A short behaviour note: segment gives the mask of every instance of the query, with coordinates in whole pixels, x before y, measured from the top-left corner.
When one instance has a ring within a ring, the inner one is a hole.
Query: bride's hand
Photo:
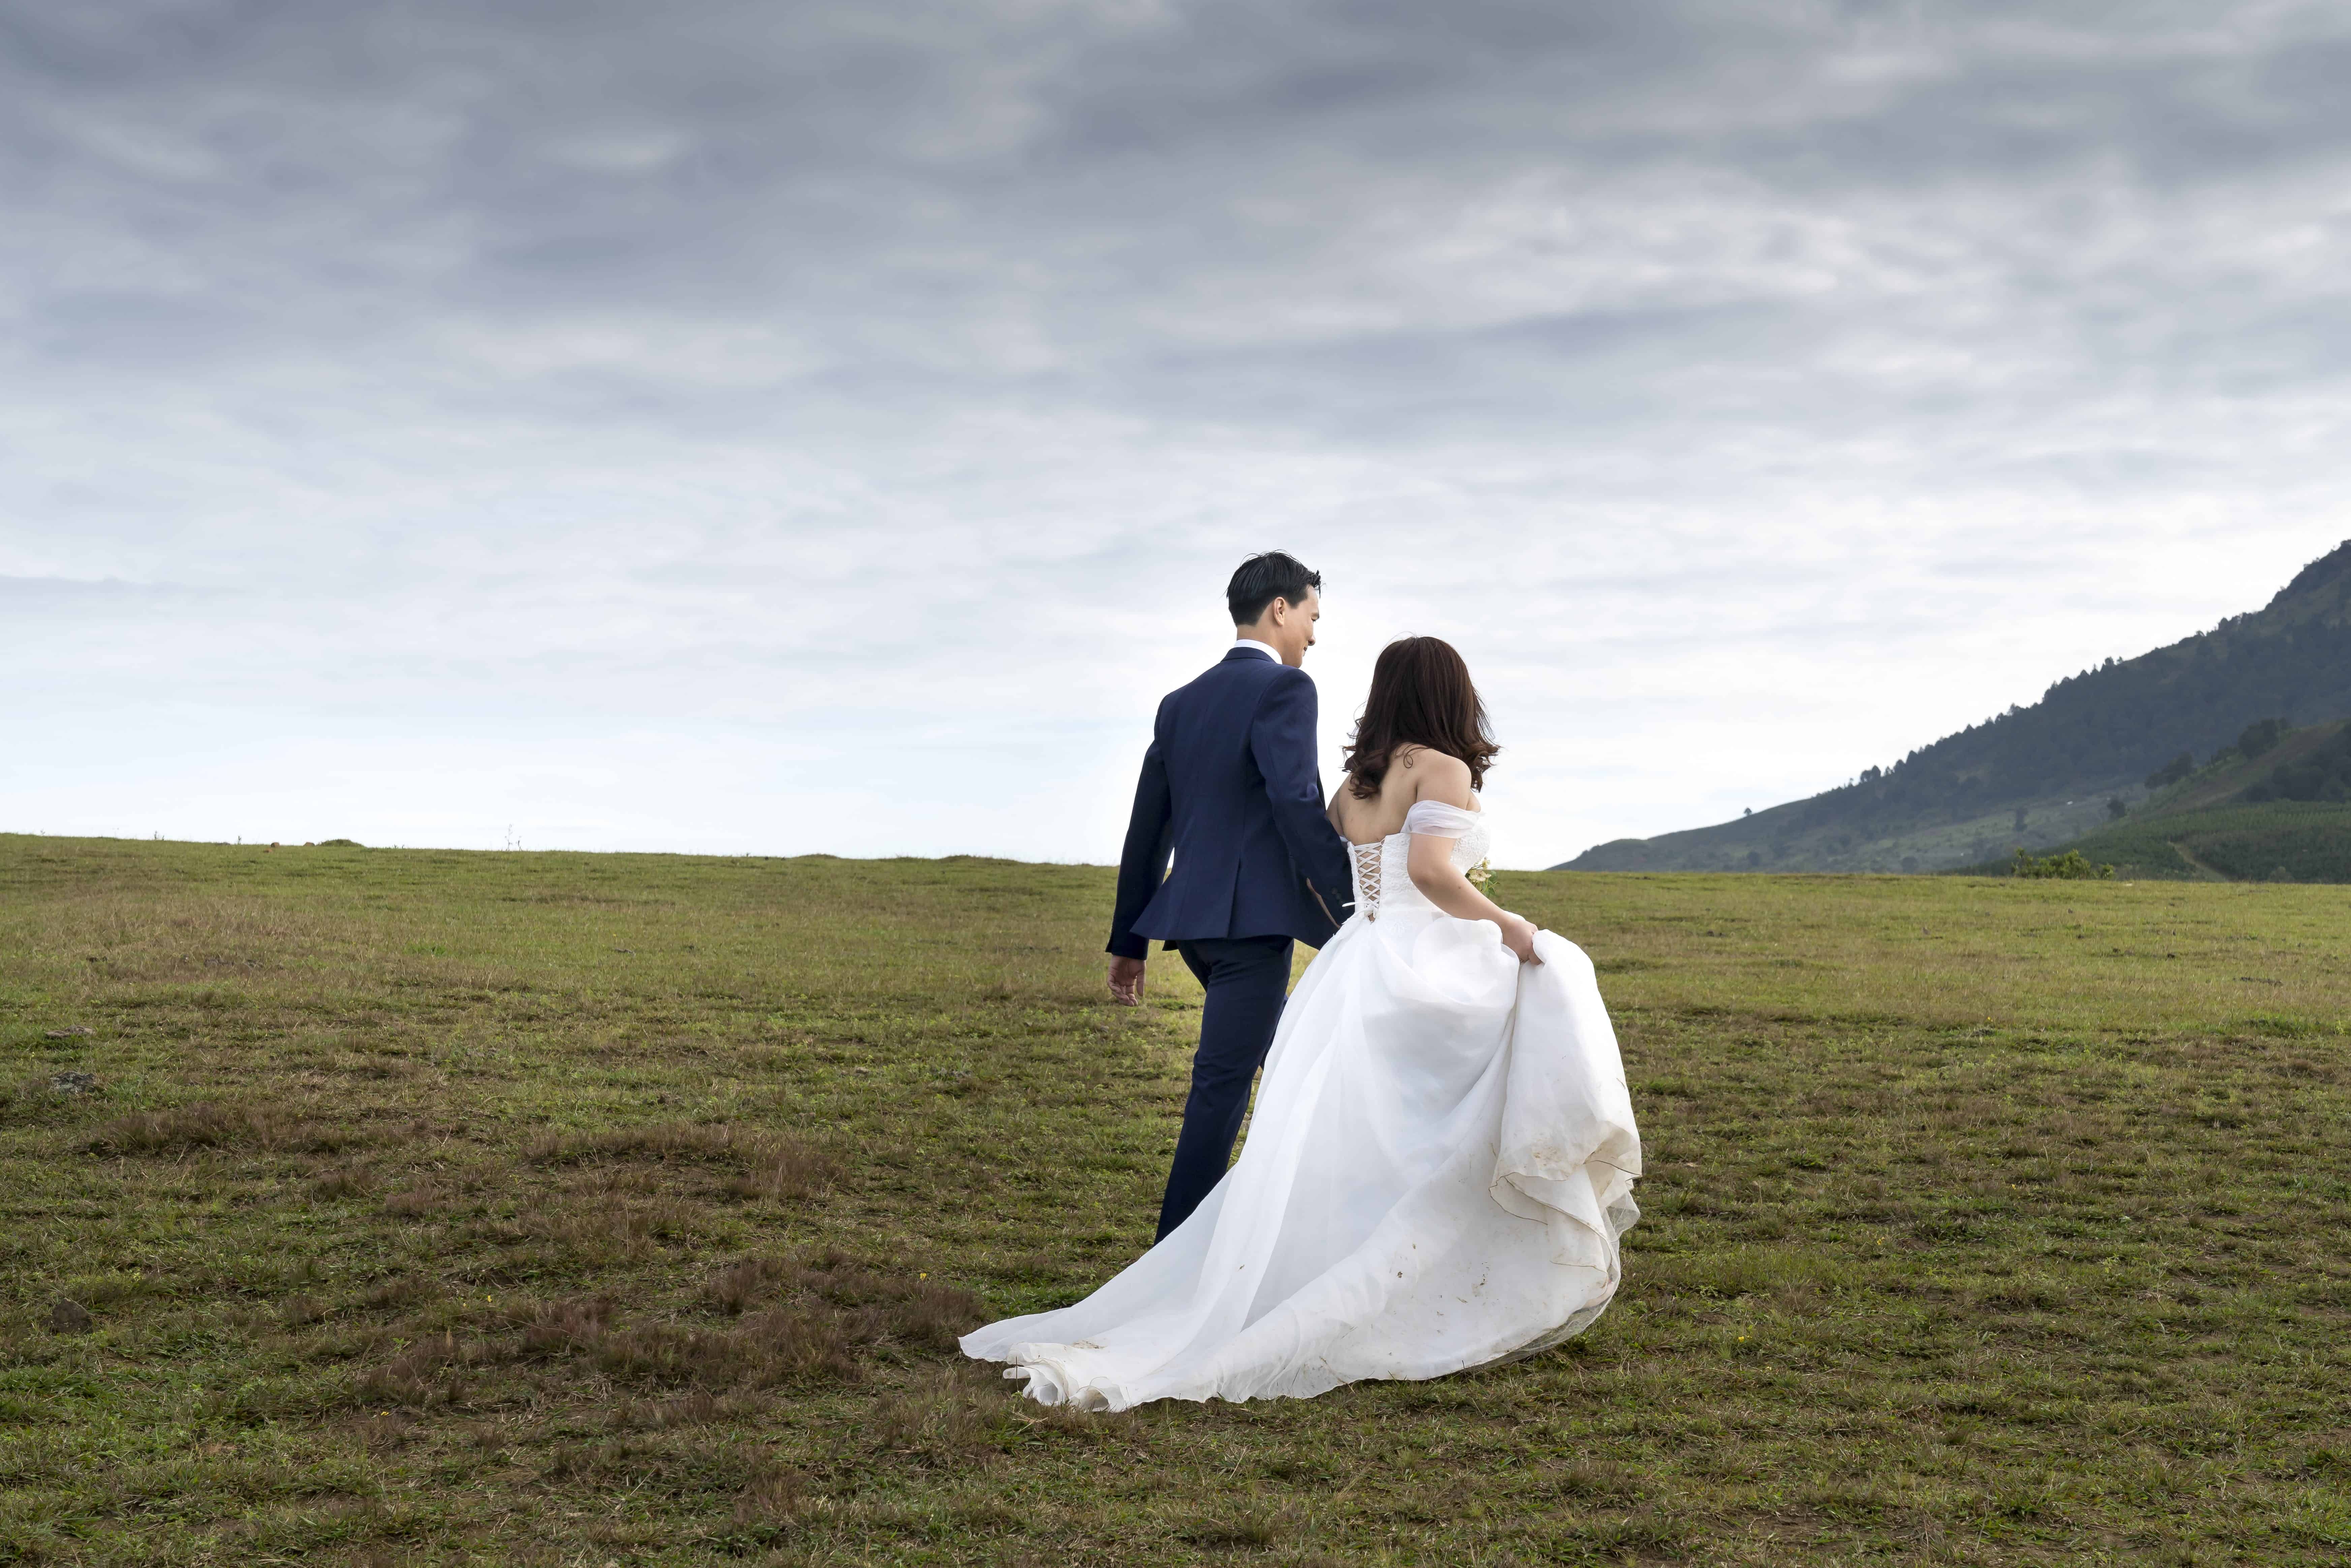
[[[1543,962],[1534,951],[1534,938],[1537,928],[1532,923],[1514,914],[1505,911],[1500,923],[1503,944],[1522,962],[1540,965]]]

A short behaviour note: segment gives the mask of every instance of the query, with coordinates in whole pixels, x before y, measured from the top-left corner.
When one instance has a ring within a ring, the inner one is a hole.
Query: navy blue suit
[[[1252,1082],[1274,1035],[1286,994],[1293,940],[1322,946],[1352,908],[1352,874],[1348,846],[1327,819],[1316,760],[1317,694],[1305,674],[1252,650],[1236,647],[1221,662],[1162,701],[1144,762],[1120,868],[1109,953],[1141,959],[1155,938],[1179,951],[1206,990],[1200,1046],[1160,1219],[1163,1237],[1191,1213],[1228,1168]]]

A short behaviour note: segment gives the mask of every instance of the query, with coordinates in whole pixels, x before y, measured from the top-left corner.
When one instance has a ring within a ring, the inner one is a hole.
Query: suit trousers
[[[1177,1228],[1225,1176],[1248,1106],[1252,1084],[1273,1040],[1286,999],[1294,942],[1286,936],[1189,939],[1180,943],[1180,954],[1206,991],[1200,1036],[1180,1134],[1166,1186],[1158,1227],[1160,1239]]]

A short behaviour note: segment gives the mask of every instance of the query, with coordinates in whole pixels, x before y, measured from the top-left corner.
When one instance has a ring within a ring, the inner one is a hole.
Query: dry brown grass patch
[[[794,1299],[821,1303],[839,1312],[852,1335],[862,1343],[884,1339],[914,1348],[944,1353],[957,1352],[960,1335],[986,1322],[986,1312],[973,1293],[930,1278],[926,1273],[862,1261],[833,1249],[801,1266],[771,1258],[750,1258],[720,1270],[705,1282],[704,1298],[729,1314],[741,1314],[758,1301]]]
[[[823,1196],[838,1183],[841,1164],[833,1153],[795,1134],[723,1124],[667,1123],[589,1133],[549,1133],[536,1139],[524,1153],[526,1161],[544,1166],[613,1162],[707,1165],[734,1168],[722,1191],[731,1198],[799,1201]]]
[[[613,1406],[607,1422],[616,1431],[665,1430],[746,1418],[758,1413],[761,1402],[744,1396],[721,1396],[701,1389],[674,1397],[656,1400],[631,1401]]]
[[[694,1205],[671,1197],[658,1197],[647,1202],[549,1212],[528,1211],[516,1228],[497,1227],[502,1235],[516,1239],[535,1236],[550,1242],[580,1260],[596,1263],[650,1252],[657,1242],[688,1241],[700,1233],[705,1217]]]
[[[418,1434],[416,1422],[402,1411],[393,1410],[371,1414],[350,1423],[350,1428],[366,1451],[379,1455],[392,1452],[416,1440]]]
[[[573,1165],[604,1160],[705,1161],[729,1158],[735,1152],[736,1135],[731,1126],[674,1123],[590,1132],[548,1131],[532,1140],[522,1155],[530,1164],[544,1166]]]
[[[872,1416],[870,1430],[876,1448],[902,1460],[927,1467],[943,1467],[980,1462],[998,1458],[1018,1439],[1019,1426],[1008,1395],[975,1385],[963,1368],[945,1368],[926,1375],[879,1402]]]
[[[1094,1445],[1139,1443],[1148,1430],[1134,1413],[1091,1413],[1065,1406],[1040,1406],[1029,1401],[995,1364],[960,1360],[920,1371],[876,1404],[871,1427],[872,1439],[880,1450],[919,1466],[940,1467],[988,1461],[1028,1442],[1041,1440]]]
[[[453,1190],[428,1178],[386,1197],[382,1203],[383,1212],[395,1218],[412,1219],[437,1217],[447,1218],[458,1197]]]
[[[662,1323],[647,1324],[605,1335],[593,1350],[596,1365],[620,1382],[694,1385],[710,1389],[743,1386],[768,1387],[799,1382],[854,1382],[864,1372],[839,1322],[818,1315],[780,1309],[744,1318],[737,1329],[710,1331]]]
[[[1255,1505],[1245,1505],[1229,1510],[1195,1515],[1178,1522],[1173,1532],[1177,1539],[1206,1549],[1227,1551],[1269,1551],[1277,1545],[1295,1530],[1295,1521],[1285,1511]]]
[[[371,1288],[362,1299],[362,1304],[372,1310],[400,1311],[437,1299],[446,1292],[438,1281],[414,1275],[403,1275],[381,1281]]]
[[[1132,1412],[1090,1412],[1066,1405],[1045,1406],[1030,1403],[997,1364],[973,1364],[966,1375],[977,1380],[995,1379],[1006,1398],[1012,1400],[1013,1419],[1027,1430],[1092,1444],[1127,1443],[1142,1440],[1146,1432],[1141,1418]]]
[[[199,1149],[250,1148],[276,1152],[332,1153],[357,1141],[349,1132],[306,1121],[290,1112],[276,1107],[205,1101],[159,1111],[133,1113],[110,1121],[85,1138],[79,1146],[87,1153],[120,1155],[176,1155]]]
[[[518,1350],[528,1357],[551,1357],[595,1348],[604,1338],[614,1305],[608,1298],[597,1297],[542,1304],[529,1309],[524,1318]]]
[[[799,1274],[794,1286],[837,1306],[878,1309],[891,1333],[907,1344],[946,1353],[957,1352],[959,1336],[987,1320],[980,1302],[973,1293],[929,1278],[926,1273],[907,1274],[859,1261],[835,1250],[829,1250]]]
[[[793,1266],[773,1258],[756,1258],[744,1260],[717,1271],[704,1283],[703,1298],[729,1315],[739,1315],[757,1301],[773,1293],[776,1285],[799,1272]]]
[[[377,1185],[377,1178],[372,1171],[362,1166],[350,1166],[328,1170],[314,1177],[309,1187],[310,1196],[318,1201],[334,1201],[363,1196],[374,1190]]]
[[[616,1381],[643,1385],[692,1386],[706,1390],[772,1386],[802,1382],[852,1382],[863,1375],[853,1342],[836,1315],[779,1308],[745,1317],[731,1328],[713,1330],[661,1322],[615,1327],[610,1301],[590,1299],[540,1307],[524,1327],[518,1353],[540,1360],[582,1355]]]
[[[864,1374],[856,1352],[861,1345],[872,1345],[873,1339],[852,1334],[852,1327],[836,1315],[779,1308],[743,1318],[741,1334],[760,1347],[769,1366],[778,1373],[778,1382],[810,1380],[856,1381]]]
[[[507,1309],[501,1320],[513,1333],[463,1341],[448,1332],[428,1338],[360,1380],[360,1394],[380,1403],[419,1408],[459,1400],[473,1369],[514,1360],[583,1363],[624,1386],[687,1389],[710,1396],[801,1385],[862,1382],[872,1361],[898,1359],[907,1353],[953,1353],[957,1332],[983,1318],[976,1299],[955,1288],[827,1253],[811,1266],[753,1258],[719,1270],[705,1282],[704,1299],[732,1320],[719,1327],[669,1322],[622,1322],[611,1298],[589,1297]],[[403,1304],[413,1297],[413,1284],[394,1281],[368,1298],[371,1305]],[[674,1413],[680,1422],[705,1419],[703,1405],[682,1405]]]
[[[748,1168],[730,1180],[726,1189],[729,1197],[744,1199],[758,1198],[789,1202],[821,1197],[831,1190],[840,1175],[840,1164],[835,1155],[788,1134],[768,1137],[749,1161]]]
[[[814,1495],[807,1476],[796,1469],[786,1468],[768,1471],[751,1481],[738,1496],[732,1514],[736,1529],[766,1534],[775,1527],[791,1523],[808,1512]]]
[[[491,1347],[477,1342],[459,1339],[454,1332],[447,1332],[424,1339],[391,1362],[362,1375],[357,1392],[369,1403],[421,1410],[461,1402],[471,1381],[468,1375],[497,1359]]]
[[[525,1153],[525,1159],[538,1165],[564,1165],[602,1160],[632,1160],[663,1162],[737,1163],[743,1158],[746,1145],[758,1137],[728,1124],[664,1123],[590,1132],[547,1133],[533,1141]]]

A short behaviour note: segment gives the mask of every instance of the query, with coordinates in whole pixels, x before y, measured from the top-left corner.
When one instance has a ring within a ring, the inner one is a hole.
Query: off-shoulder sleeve
[[[1405,833],[1457,840],[1464,836],[1477,825],[1478,814],[1442,802],[1424,800],[1416,802],[1409,808],[1404,825]]]

